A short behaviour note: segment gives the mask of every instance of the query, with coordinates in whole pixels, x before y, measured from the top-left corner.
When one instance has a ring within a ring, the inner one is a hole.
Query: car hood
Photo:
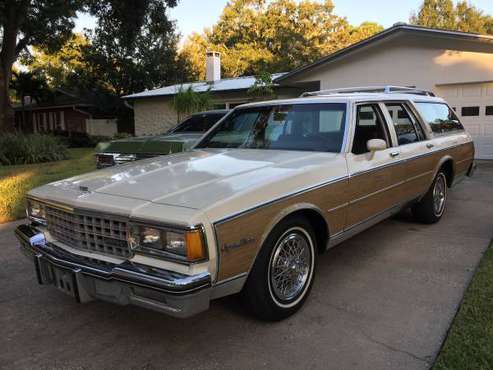
[[[147,159],[118,167],[109,168],[49,184],[47,191],[38,190],[39,195],[50,192],[79,194],[82,192],[130,199],[195,209],[203,209],[229,198],[255,192],[261,188],[267,188],[263,195],[275,190],[278,195],[282,190],[274,184],[290,183],[292,188],[300,187],[308,182],[312,184],[327,179],[330,174],[326,171],[321,171],[320,167],[329,165],[331,160],[341,156],[337,154],[288,151],[243,149],[221,150],[199,150]]]
[[[112,141],[106,145],[104,145],[102,152],[107,153],[136,154],[166,154],[183,150],[189,148],[201,138],[204,133],[179,133],[163,135],[137,137]]]

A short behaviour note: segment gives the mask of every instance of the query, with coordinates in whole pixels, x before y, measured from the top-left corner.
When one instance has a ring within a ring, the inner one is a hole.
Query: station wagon
[[[32,260],[39,283],[53,285],[80,302],[98,299],[124,305],[134,304],[178,317],[187,317],[208,309],[211,300],[240,292],[245,303],[257,317],[268,320],[280,320],[296,312],[306,300],[313,285],[318,255],[403,209],[410,208],[417,222],[436,223],[445,213],[449,188],[474,170],[474,144],[454,112],[444,100],[426,91],[401,87],[371,87],[312,92],[295,99],[253,103],[237,107],[207,133],[191,151],[154,158],[90,173],[39,187],[29,193],[27,211],[31,223],[19,226],[16,232],[23,252]]]

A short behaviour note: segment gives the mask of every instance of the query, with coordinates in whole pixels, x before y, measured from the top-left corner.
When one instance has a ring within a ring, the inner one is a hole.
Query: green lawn
[[[74,176],[88,171],[95,170],[94,150],[85,148],[69,149],[69,159],[61,161],[27,165],[5,166],[0,166],[0,223],[2,223],[24,217],[25,213],[24,208],[25,194],[32,188],[54,181]]]
[[[449,335],[435,364],[434,370],[449,369],[493,369],[493,243],[485,254],[475,275],[467,291],[459,311],[452,325]]]

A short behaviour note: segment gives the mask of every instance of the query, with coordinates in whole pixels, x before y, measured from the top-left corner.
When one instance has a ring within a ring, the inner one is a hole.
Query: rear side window
[[[464,129],[462,125],[458,119],[456,115],[446,104],[440,103],[431,103],[419,102],[421,103],[416,103],[416,107],[426,123],[430,124],[431,130],[435,133],[445,133],[458,130],[462,130]]]
[[[397,136],[399,145],[403,145],[413,143],[419,141],[419,137],[413,120],[403,105],[399,103],[387,103],[386,106],[389,113],[392,118],[393,125],[395,129]]]

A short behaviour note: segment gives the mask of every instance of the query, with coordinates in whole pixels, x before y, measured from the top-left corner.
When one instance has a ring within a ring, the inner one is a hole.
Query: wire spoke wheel
[[[284,234],[278,242],[273,252],[269,268],[269,281],[272,293],[276,299],[282,302],[290,302],[300,296],[306,288],[308,280],[312,271],[313,248],[306,235],[298,230],[291,230]]]
[[[446,182],[445,176],[441,173],[440,173],[435,182],[433,190],[433,209],[436,216],[440,216],[444,210],[446,198],[447,187]]]

